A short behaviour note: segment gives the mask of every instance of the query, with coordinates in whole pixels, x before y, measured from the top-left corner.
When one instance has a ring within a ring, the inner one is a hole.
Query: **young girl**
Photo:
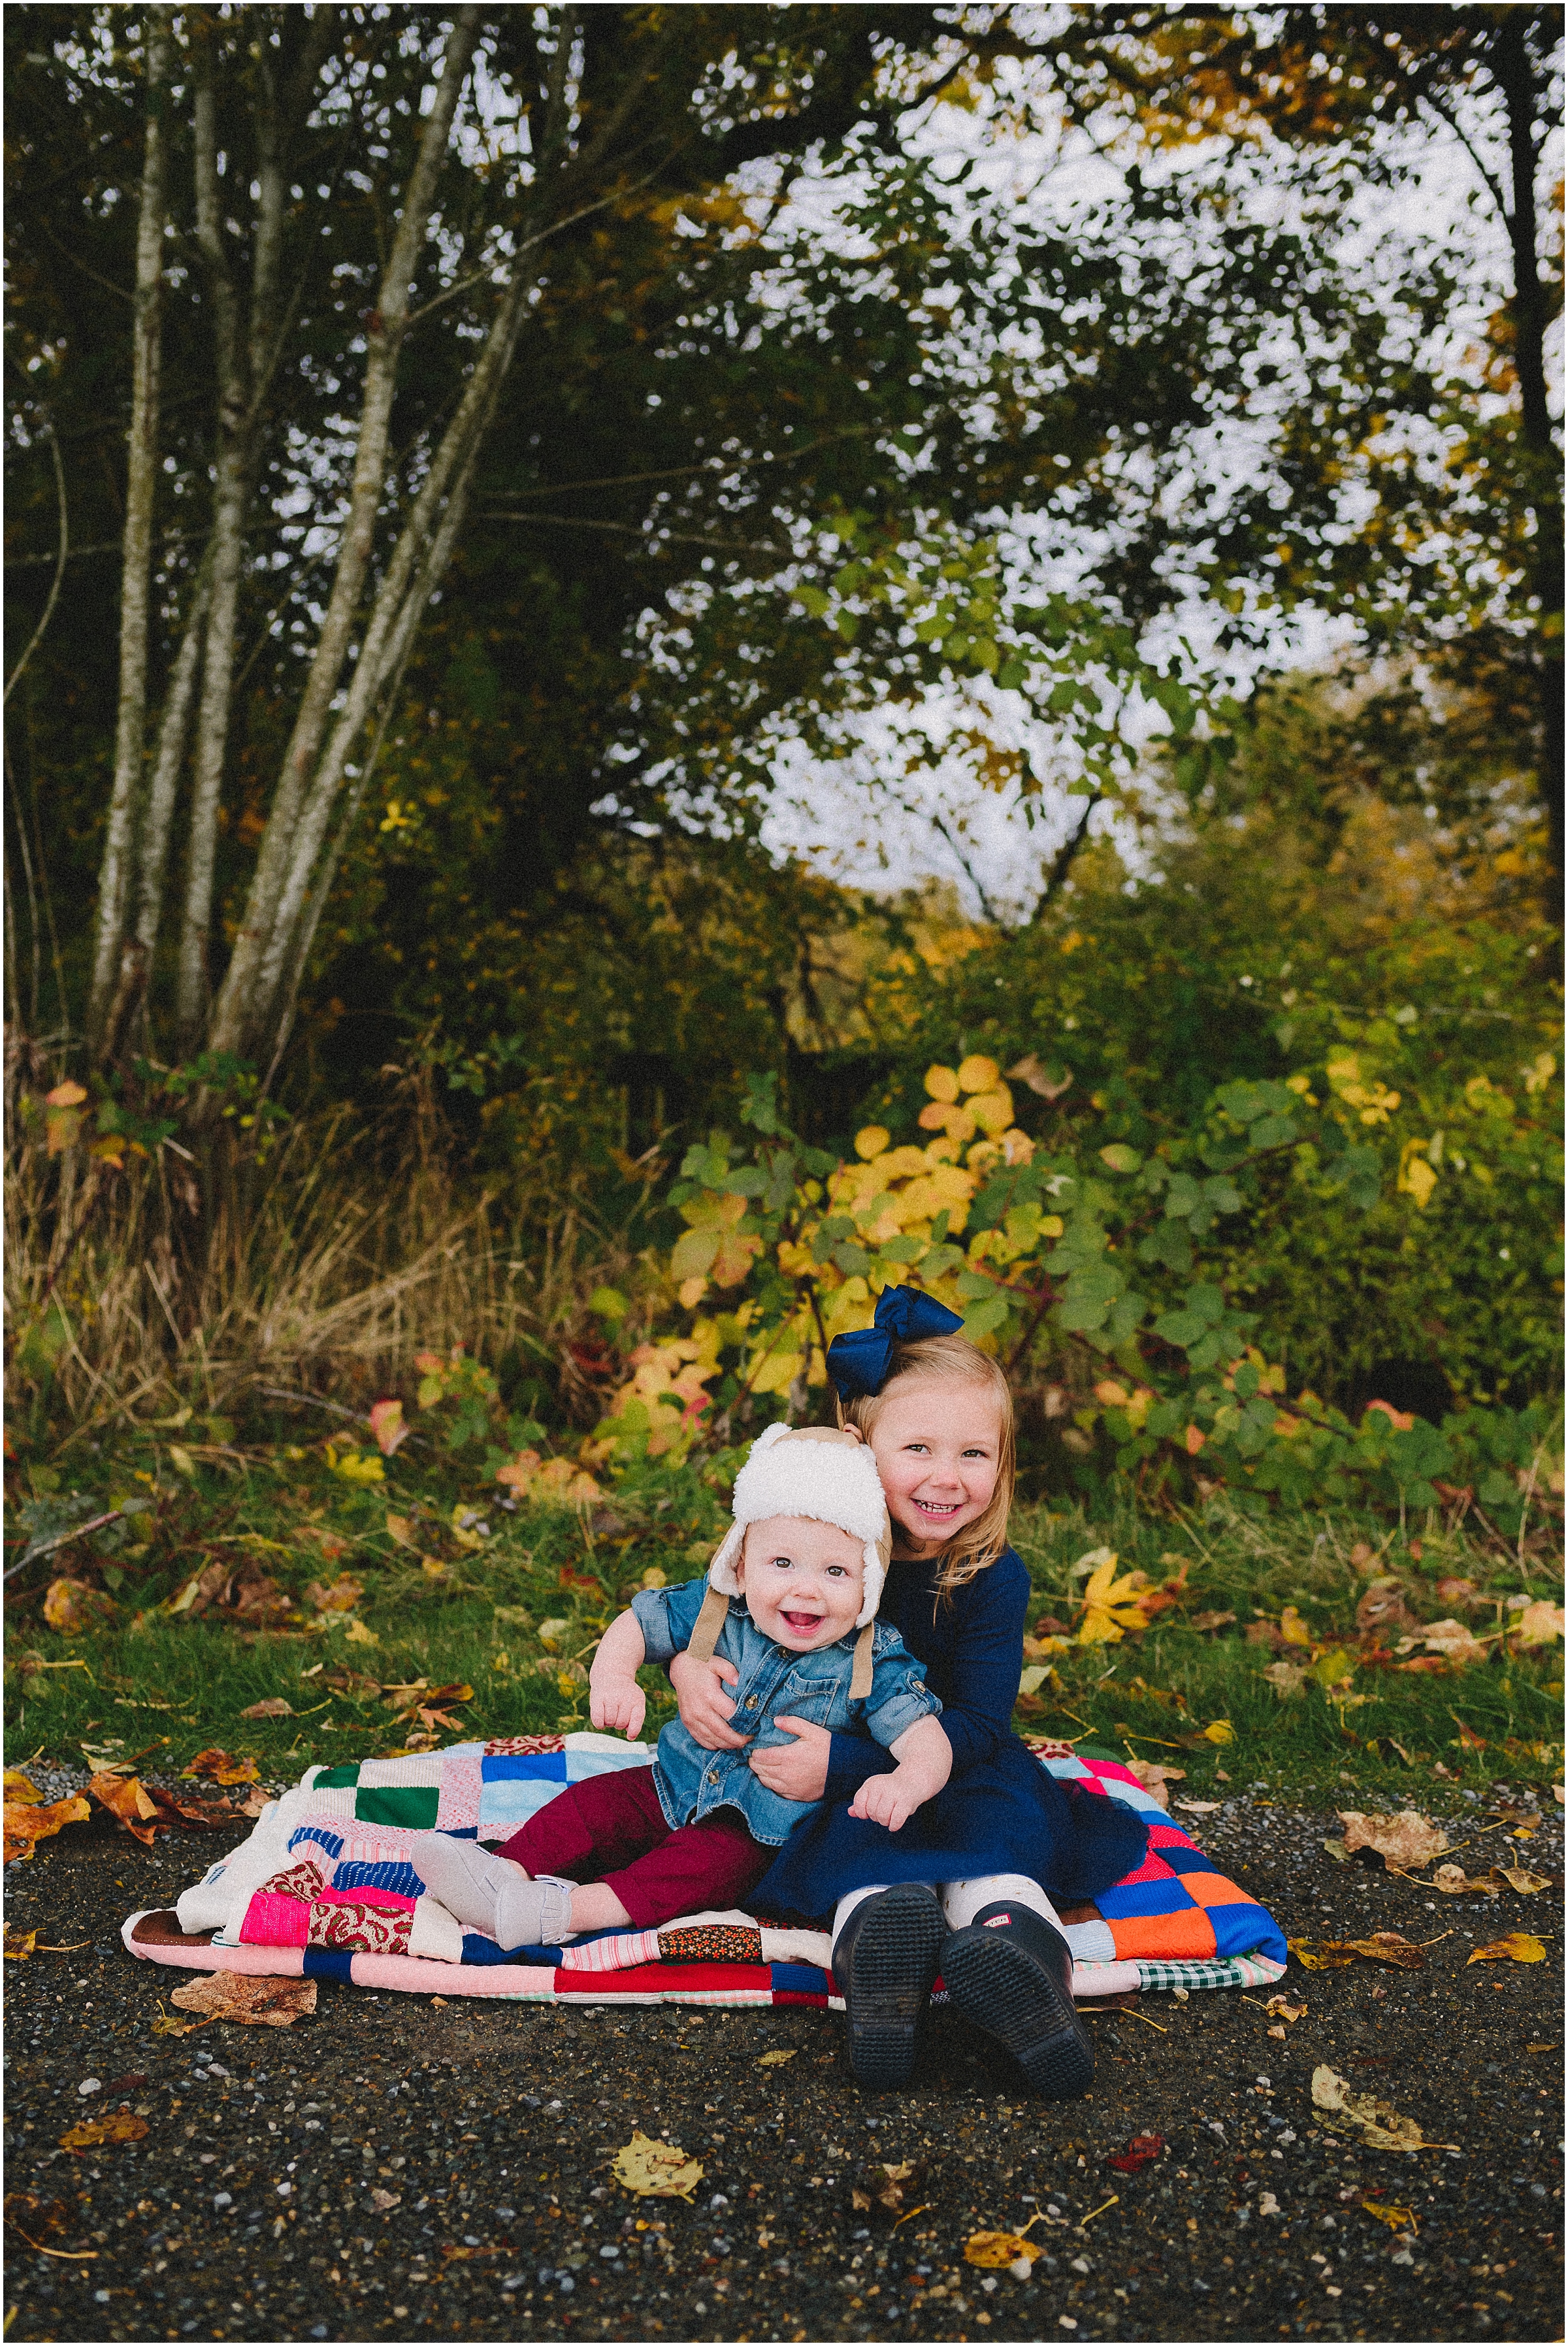
[[[871,1444],[893,1521],[894,1551],[881,1612],[925,1668],[954,1758],[950,1781],[895,1837],[849,1808],[865,1780],[887,1763],[863,1742],[780,1716],[795,1740],[756,1757],[757,1772],[784,1797],[824,1804],[795,1831],[751,1895],[759,1912],[833,1915],[833,1973],[847,2001],[852,2065],[861,2084],[890,2088],[908,2081],[920,2022],[939,1971],[955,2006],[1009,2048],[1038,2093],[1054,2099],[1084,2092],[1094,2075],[1089,2033],[1072,2004],[1070,1953],[1053,1902],[1091,1897],[1142,1862],[1147,1829],[1132,1810],[1053,1780],[1012,1731],[1032,1589],[1024,1566],[1005,1543],[1015,1459],[1011,1398],[1002,1370],[960,1333],[960,1319],[916,1290],[884,1290],[872,1328],[833,1341],[828,1362],[845,1421]],[[714,1750],[736,1748],[724,1667],[680,1657],[670,1668],[683,1720],[698,1744]]]

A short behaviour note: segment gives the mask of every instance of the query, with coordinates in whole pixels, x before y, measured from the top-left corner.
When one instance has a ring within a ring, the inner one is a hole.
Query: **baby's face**
[[[776,1516],[748,1525],[738,1577],[753,1622],[762,1633],[790,1652],[805,1652],[828,1647],[853,1630],[863,1599],[863,1545],[840,1528],[805,1518]]]

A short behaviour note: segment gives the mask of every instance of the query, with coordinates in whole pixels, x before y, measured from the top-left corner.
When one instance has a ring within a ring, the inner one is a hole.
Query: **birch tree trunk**
[[[214,1050],[237,1050],[254,1038],[259,1025],[251,999],[272,935],[294,851],[296,831],[351,648],[385,489],[391,419],[401,346],[406,332],[413,282],[426,237],[438,175],[480,28],[480,10],[469,5],[459,13],[451,36],[369,329],[365,378],[352,484],[333,583],[226,977],[213,1012],[209,1045]]]
[[[123,542],[118,701],[114,770],[102,860],[87,1018],[89,1047],[98,1050],[116,979],[130,886],[130,847],[144,755],[154,509],[158,456],[161,290],[168,172],[167,101],[171,56],[172,10],[162,5],[149,10],[146,47],[147,117],[133,301],[132,393]]]

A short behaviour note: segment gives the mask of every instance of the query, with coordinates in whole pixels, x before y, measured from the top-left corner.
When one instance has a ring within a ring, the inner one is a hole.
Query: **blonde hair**
[[[959,1531],[943,1556],[936,1585],[939,1596],[949,1596],[1000,1558],[1006,1547],[1008,1521],[1015,1482],[1015,1432],[1011,1391],[1001,1367],[961,1333],[954,1332],[895,1345],[891,1366],[879,1394],[861,1394],[838,1402],[838,1423],[855,1427],[869,1443],[884,1403],[901,1383],[954,1381],[987,1389],[998,1403],[1001,1429],[996,1481],[992,1498],[980,1516]]]

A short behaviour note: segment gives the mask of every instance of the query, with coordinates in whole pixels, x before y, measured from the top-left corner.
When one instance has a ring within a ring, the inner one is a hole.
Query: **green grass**
[[[341,1762],[403,1748],[391,1707],[366,1688],[330,1689],[328,1673],[351,1670],[381,1682],[466,1683],[474,1690],[437,1740],[587,1726],[584,1667],[600,1627],[652,1569],[678,1581],[697,1572],[725,1521],[721,1501],[694,1470],[642,1469],[593,1517],[535,1507],[506,1515],[473,1479],[405,1445],[379,1485],[347,1483],[329,1465],[324,1443],[188,1447],[178,1472],[167,1444],[146,1439],[121,1448],[67,1452],[45,1504],[76,1491],[100,1502],[150,1495],[148,1511],[27,1567],[9,1609],[5,1708],[8,1764],[115,1748],[149,1770],[181,1766],[207,1744],[253,1755],[269,1778],[290,1778],[314,1758]],[[1024,1731],[1082,1739],[1186,1769],[1183,1795],[1257,1785],[1303,1798],[1358,1790],[1428,1802],[1443,1797],[1438,1761],[1460,1782],[1549,1783],[1562,1778],[1562,1649],[1558,1646],[1440,1676],[1359,1667],[1349,1690],[1368,1699],[1342,1709],[1317,1682],[1283,1700],[1262,1674],[1275,1656],[1243,1636],[1247,1621],[1293,1604],[1319,1643],[1349,1638],[1368,1576],[1349,1561],[1358,1541],[1380,1553],[1377,1570],[1398,1576],[1422,1619],[1453,1613],[1435,1586],[1447,1574],[1471,1579],[1491,1602],[1470,1617],[1481,1633],[1496,1625],[1508,1595],[1558,1597],[1560,1569],[1505,1556],[1427,1523],[1404,1536],[1369,1517],[1249,1515],[1220,1497],[1200,1516],[1151,1518],[1127,1499],[1107,1520],[1037,1505],[1019,1509],[1013,1531],[1044,1614],[1072,1619],[1084,1582],[1072,1565],[1096,1545],[1162,1582],[1187,1567],[1186,1609],[1163,1613],[1146,1633],[1054,1657],[1053,1675],[1019,1711]],[[279,1627],[248,1629],[228,1615],[196,1618],[167,1609],[196,1573],[216,1562],[266,1572],[294,1602]],[[59,1574],[97,1587],[105,1618],[73,1637],[44,1625],[42,1595]],[[304,1591],[347,1572],[364,1586],[351,1619],[316,1613]],[[650,1730],[670,1713],[664,1678],[649,1670]],[[280,1696],[292,1707],[288,1719],[243,1719],[249,1704]],[[1235,1627],[1202,1634],[1188,1615],[1235,1611]],[[409,1521],[418,1553],[388,1534],[388,1511]],[[1227,1720],[1233,1740],[1191,1744],[1200,1729]],[[536,1634],[545,1620],[564,1623],[548,1655]],[[1460,1720],[1485,1749],[1461,1744]]]

